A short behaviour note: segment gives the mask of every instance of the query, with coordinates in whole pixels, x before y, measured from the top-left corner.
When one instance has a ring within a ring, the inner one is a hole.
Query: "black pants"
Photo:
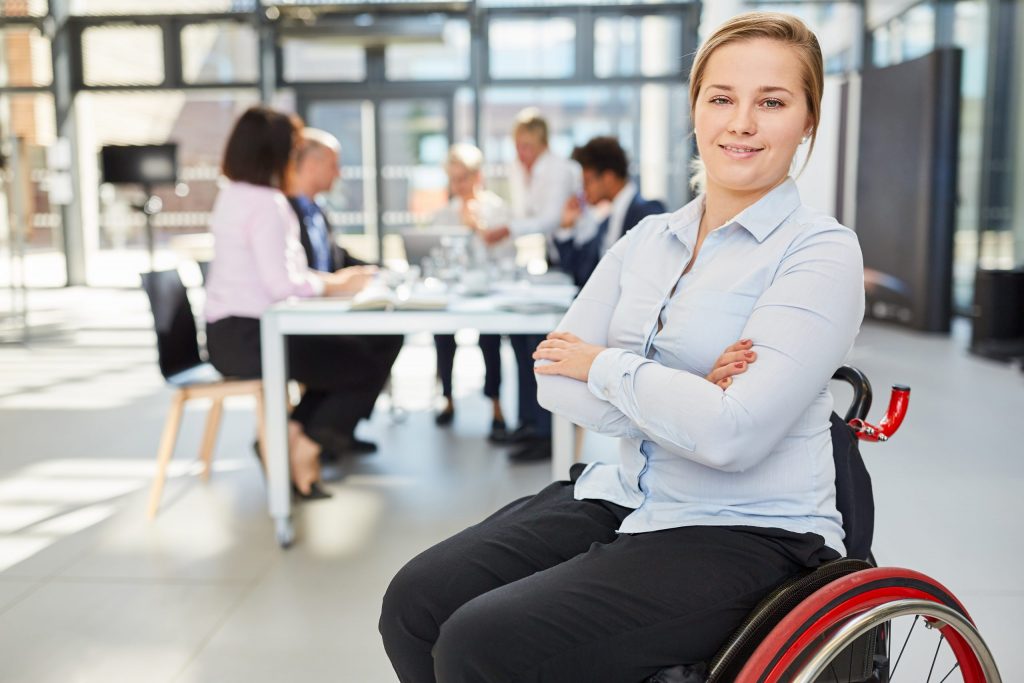
[[[501,364],[500,349],[501,339],[500,335],[490,334],[480,334],[478,343],[483,357],[485,369],[485,378],[483,392],[488,398],[497,399],[500,395],[501,373]],[[453,395],[452,384],[456,343],[454,335],[434,335],[437,358],[437,370],[442,386],[443,395],[447,398],[451,399]]]
[[[400,570],[386,592],[379,626],[387,653],[402,683],[461,683],[548,682],[637,683],[666,667],[709,660],[766,594],[798,571],[837,557],[818,535],[748,527],[686,527],[628,536],[615,531],[630,510],[605,501],[574,501],[571,482],[552,483],[536,495],[513,502],[484,521],[421,553]]]
[[[552,417],[550,412],[540,406],[537,399],[537,384],[532,355],[538,345],[545,337],[541,335],[510,335],[509,339],[516,358],[518,382],[518,395],[519,425],[530,425],[535,431],[537,436],[550,438],[552,431]]]
[[[369,417],[374,405],[390,374],[391,368],[402,346],[403,337],[391,335],[368,336],[293,336],[288,339],[289,377],[304,384],[307,388],[291,417],[302,424],[306,434],[326,447],[335,443],[334,436],[350,437],[360,419]],[[253,378],[261,376],[260,320],[250,318],[230,317],[207,324],[207,345],[210,361],[218,371],[227,376]]]

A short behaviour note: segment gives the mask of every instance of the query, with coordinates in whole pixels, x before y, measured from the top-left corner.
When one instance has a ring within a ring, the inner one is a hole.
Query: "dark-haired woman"
[[[239,377],[261,376],[260,317],[272,304],[288,298],[353,293],[363,288],[376,269],[363,265],[326,274],[309,269],[299,235],[299,223],[285,196],[294,170],[294,153],[302,128],[301,119],[264,107],[252,107],[236,122],[225,148],[222,171],[228,182],[222,187],[215,202],[210,224],[217,250],[207,281],[207,344],[212,365],[225,375]],[[317,485],[320,476],[318,432],[331,433],[351,391],[358,389],[361,379],[330,360],[338,354],[332,337],[302,337],[291,338],[289,346],[290,375],[308,388],[289,420],[290,471],[294,486],[302,497],[325,497]]]

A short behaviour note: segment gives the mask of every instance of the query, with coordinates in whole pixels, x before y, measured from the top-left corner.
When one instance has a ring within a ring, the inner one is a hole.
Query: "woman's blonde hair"
[[[466,143],[455,143],[449,148],[449,152],[446,160],[446,169],[454,165],[459,165],[466,169],[469,173],[474,174],[481,172],[484,160],[481,150],[476,146]]]
[[[797,17],[783,13],[767,12],[749,12],[735,16],[718,28],[701,46],[695,55],[690,74],[689,89],[691,121],[694,120],[696,103],[710,56],[720,47],[734,43],[758,39],[774,40],[796,49],[798,58],[802,66],[801,75],[809,116],[812,122],[807,158],[813,150],[821,115],[821,103],[824,86],[824,67],[820,46],[814,33]],[[702,165],[697,164],[693,166],[696,172],[692,182],[701,183]]]

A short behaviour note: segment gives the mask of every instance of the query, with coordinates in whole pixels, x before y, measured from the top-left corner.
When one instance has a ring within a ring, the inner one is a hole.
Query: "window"
[[[50,41],[46,38],[33,26],[7,28],[0,31],[0,87],[40,87],[49,85],[52,81],[51,54]]]
[[[349,40],[332,38],[285,38],[282,43],[284,80],[288,82],[358,82],[366,79],[366,61],[364,47]]]
[[[598,135],[612,135],[617,137],[631,160],[630,174],[639,180],[644,196],[664,200],[669,208],[679,207],[688,199],[687,166],[690,154],[689,115],[685,85],[646,84],[638,85],[583,87],[534,87],[530,88],[492,87],[483,92],[480,142],[487,164],[485,176],[489,188],[507,197],[508,166],[516,157],[511,131],[516,114],[525,106],[538,106],[550,126],[550,146],[553,153],[568,158],[573,148]]]
[[[255,31],[251,25],[231,22],[212,22],[186,25],[181,31],[182,71],[185,83],[196,84],[224,84],[254,82],[258,79],[258,39]]]
[[[155,25],[131,25],[125,24],[90,27],[85,29],[82,37],[83,71],[85,84],[92,86],[142,85],[159,85],[164,82],[163,35],[161,28]],[[127,54],[131,55],[131,59],[126,59]]]
[[[617,17],[597,17],[594,24],[594,64],[595,74],[598,78],[619,77],[656,77],[677,74],[681,71],[682,55],[682,35],[681,20],[674,16],[621,16]]]
[[[470,27],[467,21],[459,19],[448,19],[439,24],[439,41],[431,43],[416,42],[408,43],[396,43],[387,46],[385,54],[385,66],[387,80],[466,80],[470,74]]]
[[[495,18],[490,21],[488,30],[490,75],[493,79],[554,79],[572,77],[575,72],[575,48],[576,26],[573,20],[566,18]]]

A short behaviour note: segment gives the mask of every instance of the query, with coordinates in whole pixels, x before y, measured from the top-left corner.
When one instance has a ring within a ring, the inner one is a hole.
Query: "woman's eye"
[[[728,104],[728,99],[722,96],[716,96],[709,99],[710,103],[715,104]]]
[[[774,99],[768,99],[763,102],[763,106],[766,108],[779,108],[783,106],[782,100]]]

